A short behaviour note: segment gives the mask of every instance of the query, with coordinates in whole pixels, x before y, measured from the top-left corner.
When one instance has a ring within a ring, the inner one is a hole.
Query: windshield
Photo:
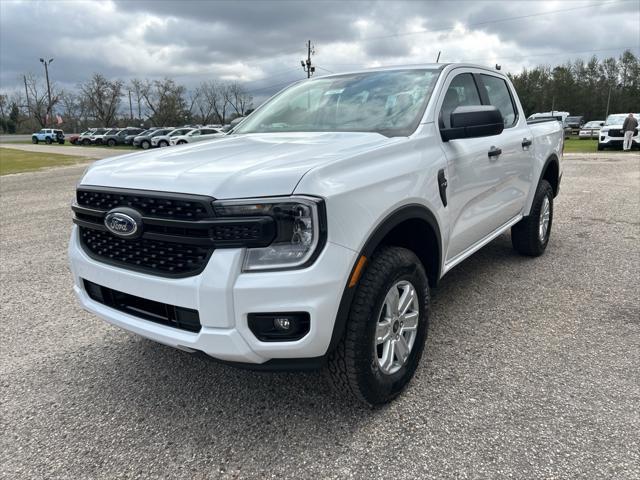
[[[624,119],[628,116],[625,114],[615,114],[613,115],[609,115],[606,120],[605,125],[622,125],[624,121]]]
[[[248,117],[233,131],[238,134],[280,132],[376,132],[389,136],[405,136],[411,134],[419,123],[440,71],[436,69],[410,69],[360,73],[320,78],[295,84],[278,95]]]

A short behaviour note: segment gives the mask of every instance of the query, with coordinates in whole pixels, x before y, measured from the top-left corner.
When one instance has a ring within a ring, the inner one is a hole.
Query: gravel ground
[[[435,294],[427,349],[410,389],[391,405],[372,411],[353,406],[330,393],[319,374],[269,374],[238,370],[189,356],[116,329],[79,309],[73,299],[65,252],[70,226],[70,201],[81,167],[2,177],[0,259],[2,279],[0,377],[0,474],[5,478],[389,478],[640,479],[640,320],[640,158],[637,154],[567,155],[561,194],[557,199],[552,238],[545,256],[531,260],[515,255],[505,234],[448,274]]]

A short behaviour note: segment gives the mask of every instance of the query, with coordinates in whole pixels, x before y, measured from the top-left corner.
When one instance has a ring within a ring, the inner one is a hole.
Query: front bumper
[[[598,140],[600,145],[622,145],[624,141],[624,137],[617,137],[619,136],[612,137],[606,134],[600,133]],[[637,134],[632,137],[632,146],[640,146],[640,135]]]
[[[302,359],[322,356],[327,352],[343,290],[357,254],[353,251],[329,242],[313,265],[305,269],[275,272],[241,273],[244,249],[217,249],[212,255],[204,271],[196,276],[178,279],[169,279],[110,266],[92,259],[86,255],[79,242],[78,228],[74,225],[69,248],[69,259],[74,281],[74,291],[82,307],[112,324],[155,341],[187,351],[200,351],[212,357],[225,361],[258,364],[274,359]],[[113,309],[91,299],[85,290],[82,279],[133,295],[155,301],[198,310],[202,327],[198,334],[159,324]],[[289,312],[308,311],[311,319],[310,332],[300,340],[287,342],[260,342],[249,329],[247,319],[248,313]]]

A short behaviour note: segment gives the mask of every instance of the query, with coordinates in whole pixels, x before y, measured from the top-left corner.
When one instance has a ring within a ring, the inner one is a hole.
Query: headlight
[[[599,131],[602,133],[607,133],[609,130],[609,128],[603,128]]]
[[[326,235],[326,219],[324,203],[321,199],[300,196],[295,197],[268,198],[232,201],[217,201],[213,203],[214,211],[217,217],[231,217],[236,218],[269,216],[274,220],[276,227],[275,237],[270,245],[260,248],[247,248],[243,265],[243,271],[250,271],[301,268],[311,263],[320,252],[325,243]]]

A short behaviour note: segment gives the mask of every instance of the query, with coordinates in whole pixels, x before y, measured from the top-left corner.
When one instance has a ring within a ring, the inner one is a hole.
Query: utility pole
[[[437,56],[436,63],[439,63],[439,59],[441,55],[441,51],[439,51]]]
[[[311,59],[311,55],[315,54],[315,50],[311,43],[311,40],[307,40],[307,57],[306,61],[301,59],[301,65],[303,69],[307,74],[307,78],[310,78],[315,71],[315,66],[312,66]]]
[[[129,88],[128,93],[130,109],[130,118],[133,122],[133,113],[132,104],[131,91]]]
[[[607,103],[605,118],[608,117],[609,114],[610,102],[611,97],[612,89],[614,85],[613,83],[610,83],[609,87]],[[622,86],[622,84],[621,83],[616,85],[616,88],[621,88]]]
[[[47,84],[48,98],[48,103],[47,114],[48,118],[52,120],[52,115],[51,108],[52,106],[51,101],[51,97],[50,84],[48,72],[48,65],[53,62],[54,59],[52,58],[47,61],[46,61],[42,58],[40,58],[40,62],[44,64]]]
[[[27,85],[26,75],[23,75],[24,84],[25,88],[25,92],[27,104],[27,109],[29,118],[31,118],[31,109],[29,95]]]

